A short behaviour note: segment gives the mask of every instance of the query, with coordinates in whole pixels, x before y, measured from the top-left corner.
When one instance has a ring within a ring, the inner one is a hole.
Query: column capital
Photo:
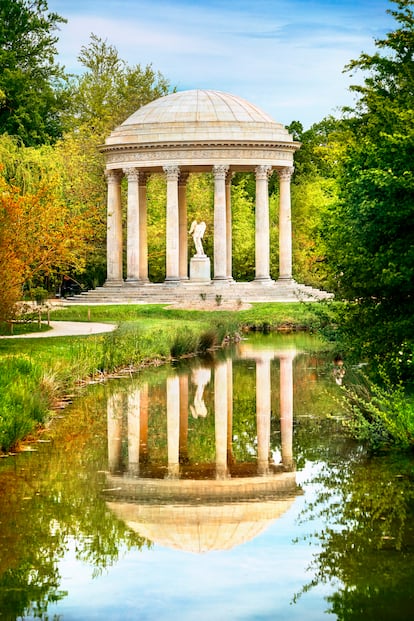
[[[108,184],[113,183],[119,183],[122,178],[123,174],[122,170],[116,169],[109,169],[105,170],[105,176]]]
[[[127,167],[129,168],[124,168],[123,171],[124,175],[127,177],[128,181],[134,181],[138,182],[139,180],[140,174],[139,169],[138,169],[134,167]]]
[[[294,167],[292,166],[290,167],[285,167],[277,170],[278,176],[279,174],[279,179],[284,181],[288,181],[290,180],[292,176],[294,171]]]
[[[267,164],[263,165],[257,165],[255,169],[256,179],[265,180],[267,180],[271,174],[272,170],[272,166],[270,164]]]
[[[168,181],[178,181],[180,174],[180,167],[177,165],[168,165],[163,167],[163,169],[166,175]]]
[[[214,165],[213,168],[213,172],[215,179],[220,179],[225,180],[227,174],[229,170],[229,166],[227,165],[220,164],[218,165]]]

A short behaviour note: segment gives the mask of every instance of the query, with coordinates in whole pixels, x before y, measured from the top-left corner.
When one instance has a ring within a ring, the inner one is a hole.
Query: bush
[[[346,421],[346,425],[353,437],[367,444],[371,450],[375,451],[394,446],[405,450],[414,448],[414,400],[405,391],[402,383],[395,385],[383,374],[384,384],[381,386],[370,381],[366,376],[362,376],[360,385],[353,387],[345,387],[345,404],[349,417]]]

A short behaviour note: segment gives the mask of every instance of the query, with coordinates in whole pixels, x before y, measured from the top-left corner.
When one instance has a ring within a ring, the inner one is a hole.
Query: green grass
[[[234,312],[220,310],[208,311],[191,311],[167,309],[159,305],[145,305],[71,306],[50,311],[50,319],[54,321],[90,321],[117,323],[119,327],[113,332],[98,335],[26,339],[0,339],[0,450],[8,451],[40,425],[45,424],[56,400],[75,389],[89,378],[112,373],[122,368],[135,369],[154,362],[162,362],[203,351],[222,342],[225,337],[247,329],[276,329],[285,326],[312,331],[323,329],[330,323],[331,311],[328,305],[317,304],[294,303],[290,304],[254,304],[252,309]]]

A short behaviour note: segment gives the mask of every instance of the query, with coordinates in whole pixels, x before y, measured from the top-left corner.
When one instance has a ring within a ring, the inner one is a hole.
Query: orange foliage
[[[90,227],[81,216],[69,208],[58,195],[57,186],[50,180],[41,182],[37,190],[32,193],[22,194],[21,190],[7,182],[0,170],[0,320],[9,319],[13,314],[13,305],[21,296],[23,284],[35,278],[40,278],[64,271],[74,270],[82,271],[88,238],[91,234]]]

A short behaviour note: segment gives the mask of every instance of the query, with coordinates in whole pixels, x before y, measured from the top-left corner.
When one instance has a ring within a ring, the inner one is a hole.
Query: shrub
[[[345,387],[345,403],[348,416],[346,425],[355,438],[364,442],[374,451],[395,446],[404,449],[414,448],[414,401],[405,391],[402,383],[395,385],[382,373],[384,384],[381,386],[370,381],[367,377],[363,376],[360,385],[352,387]]]

